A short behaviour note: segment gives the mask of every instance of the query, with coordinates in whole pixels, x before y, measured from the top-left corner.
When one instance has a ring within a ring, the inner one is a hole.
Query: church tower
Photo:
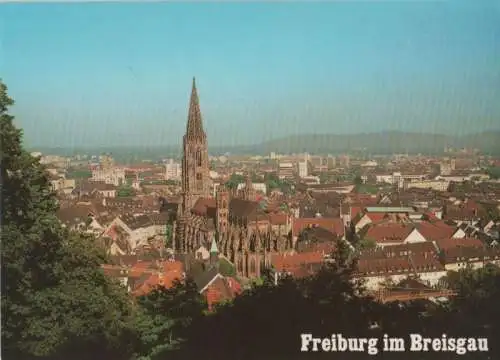
[[[220,185],[217,189],[216,196],[216,222],[217,230],[219,234],[223,234],[228,231],[229,215],[229,193],[224,185]]]
[[[184,213],[190,210],[199,198],[210,198],[209,164],[208,157],[208,149],[206,133],[204,132],[198,95],[194,77],[193,79],[191,96],[190,100],[186,133],[183,138],[182,180],[182,184],[183,202],[182,207]]]
[[[243,190],[243,197],[245,200],[252,201],[256,201],[256,192],[253,186],[253,185],[250,174],[248,174],[246,179],[245,186]]]

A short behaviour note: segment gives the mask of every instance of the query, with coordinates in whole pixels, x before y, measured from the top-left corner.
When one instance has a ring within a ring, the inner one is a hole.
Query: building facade
[[[169,159],[166,164],[165,167],[165,180],[172,180],[177,181],[181,179],[182,175],[182,168],[181,164],[177,163],[173,159]]]

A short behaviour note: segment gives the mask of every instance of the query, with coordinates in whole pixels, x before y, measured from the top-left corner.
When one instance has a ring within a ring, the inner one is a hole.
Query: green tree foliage
[[[486,336],[492,339],[500,339],[500,325],[498,321],[500,318],[500,308],[498,304],[500,303],[500,268],[492,265],[488,265],[483,268],[475,270],[468,268],[455,272],[450,272],[447,277],[450,288],[457,291],[457,296],[453,298],[449,306],[447,315],[449,319],[449,324],[454,324],[455,328],[466,329],[467,332],[476,336]]]
[[[359,241],[359,238],[356,232],[356,230],[354,222],[350,221],[349,226],[345,228],[346,235],[346,239],[352,246],[356,247]]]
[[[96,249],[93,237],[69,232],[62,227],[55,215],[57,204],[44,169],[35,158],[31,157],[22,147],[22,132],[13,125],[13,117],[6,112],[13,102],[8,96],[6,86],[0,82],[1,186],[1,230],[2,234],[1,269],[3,277],[1,286],[2,326],[2,357],[7,360],[12,359],[46,358],[55,359],[84,359],[103,358],[126,359],[131,350],[129,338],[133,335],[130,327],[132,314],[129,298],[122,288],[107,279],[100,268],[104,255]]]
[[[272,173],[266,173],[264,177],[264,182],[266,185],[268,193],[269,192],[276,189],[284,193],[285,194],[290,194],[294,193],[294,191],[293,184],[288,181],[285,179],[280,179],[276,174]]]
[[[117,197],[130,197],[135,195],[135,191],[134,190],[131,186],[125,185],[123,186],[118,187],[117,192]]]
[[[330,177],[327,173],[323,172],[319,174],[320,184],[328,184],[330,179]]]
[[[353,272],[357,269],[347,242],[339,241],[336,253],[331,255],[335,262],[328,263],[314,276],[300,280],[282,278],[275,287],[271,273],[263,277],[263,282],[247,291],[232,303],[219,307],[215,313],[199,319],[192,328],[184,348],[184,359],[196,358],[206,354],[215,359],[303,359],[305,354],[300,354],[300,333],[309,332],[318,336],[328,336],[339,333],[347,337],[381,337],[386,334],[408,340],[410,333],[418,333],[428,337],[439,337],[443,334],[456,337],[471,337],[484,336],[490,339],[490,353],[473,353],[459,357],[466,359],[497,359],[498,353],[494,339],[498,338],[498,318],[499,269],[491,266],[478,270],[468,270],[450,277],[450,286],[458,290],[459,294],[447,307],[418,300],[405,303],[380,304],[366,294],[362,282],[353,280]],[[457,359],[456,352],[425,352],[425,359]],[[342,353],[341,359],[369,359],[366,353]],[[306,358],[332,358],[333,353],[307,353]],[[383,359],[401,359],[402,353],[383,353]],[[412,359],[422,359],[422,353],[413,353],[406,351],[403,356]],[[478,308],[487,306],[486,311]],[[481,311],[485,312],[476,319]]]
[[[499,179],[500,177],[500,167],[496,166],[498,167],[492,167],[488,168],[487,173],[492,179]]]
[[[362,179],[360,175],[356,175],[354,178],[354,184],[357,186],[359,186],[363,184],[363,183]]]
[[[246,182],[245,181],[245,177],[242,175],[238,175],[240,174],[233,173],[230,177],[230,178],[225,184],[228,189],[236,189],[238,186],[238,184]]]
[[[166,182],[164,182],[168,185],[173,185],[171,186],[180,185],[180,182],[178,181],[173,180],[169,179],[171,180],[166,180]]]
[[[192,280],[188,279],[184,284],[176,280],[172,288],[158,287],[146,295],[139,298],[138,303],[141,309],[140,314],[137,318],[137,322],[136,327],[139,334],[139,343],[137,349],[136,358],[143,360],[150,360],[159,359],[167,353],[178,349],[186,337],[189,326],[203,316],[203,311],[207,308],[203,296],[199,294],[196,284]]]
[[[215,314],[203,318],[195,325],[186,345],[186,358],[194,358],[208,351],[213,359],[228,359],[236,357],[240,359],[275,359],[294,358],[299,349],[299,334],[307,330],[322,336],[338,332],[353,336],[362,336],[370,332],[370,311],[373,303],[370,299],[358,295],[362,290],[361,284],[352,280],[353,262],[349,260],[351,251],[343,245],[339,244],[341,250],[335,257],[336,262],[328,264],[313,277],[302,280],[295,280],[284,277],[275,287],[271,275],[265,276],[261,285],[252,287],[241,296],[236,298],[233,303],[219,308]]]
[[[369,239],[365,239],[362,239],[357,242],[357,248],[360,250],[372,250],[376,248],[377,246],[377,245],[376,241]]]
[[[165,245],[168,249],[169,248],[173,247],[173,225],[171,224],[167,224],[165,227]]]
[[[236,270],[233,264],[232,264],[224,258],[220,258],[222,259],[219,259],[219,272],[222,274],[220,275],[232,277],[236,276]]]
[[[273,173],[266,173],[264,176],[264,181],[266,185],[268,193],[269,192],[279,188],[281,184],[281,182],[277,175]]]
[[[69,169],[66,174],[66,177],[69,179],[86,179],[91,178],[92,174],[91,171],[84,169]]]
[[[255,173],[252,173],[252,175],[251,179],[253,183],[260,183],[264,182],[264,177],[260,176]]]

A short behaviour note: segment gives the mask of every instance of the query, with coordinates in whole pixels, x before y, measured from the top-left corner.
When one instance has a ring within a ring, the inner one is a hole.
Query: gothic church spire
[[[205,138],[205,133],[203,129],[202,119],[198,95],[195,80],[193,76],[192,89],[189,108],[186,136],[189,138]]]

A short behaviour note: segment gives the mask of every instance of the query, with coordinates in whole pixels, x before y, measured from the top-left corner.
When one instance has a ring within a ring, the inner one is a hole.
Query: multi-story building
[[[181,179],[182,172],[182,168],[180,163],[176,163],[173,159],[169,159],[166,164],[165,167],[165,180],[174,180],[176,181]]]
[[[415,181],[407,183],[406,185],[408,189],[411,188],[430,189],[438,191],[447,191],[447,190],[449,186],[450,182],[445,180],[423,180],[421,181]]]
[[[294,164],[291,162],[280,162],[279,164],[278,175],[280,179],[290,179],[294,178]]]
[[[328,154],[327,161],[327,165],[329,169],[332,169],[336,167],[336,160],[335,156],[329,155]]]
[[[103,170],[110,170],[114,168],[115,164],[114,160],[110,154],[104,154],[99,157],[100,168]]]
[[[347,167],[347,169],[350,165],[350,159],[349,155],[344,155],[339,158],[341,168],[342,167]]]
[[[126,182],[125,175],[125,170],[121,168],[115,168],[106,170],[99,168],[92,170],[92,181],[103,182],[107,184],[111,184],[115,186],[119,186]]]
[[[304,178],[308,176],[308,166],[309,166],[307,161],[302,161],[298,163],[298,173],[300,178]]]

